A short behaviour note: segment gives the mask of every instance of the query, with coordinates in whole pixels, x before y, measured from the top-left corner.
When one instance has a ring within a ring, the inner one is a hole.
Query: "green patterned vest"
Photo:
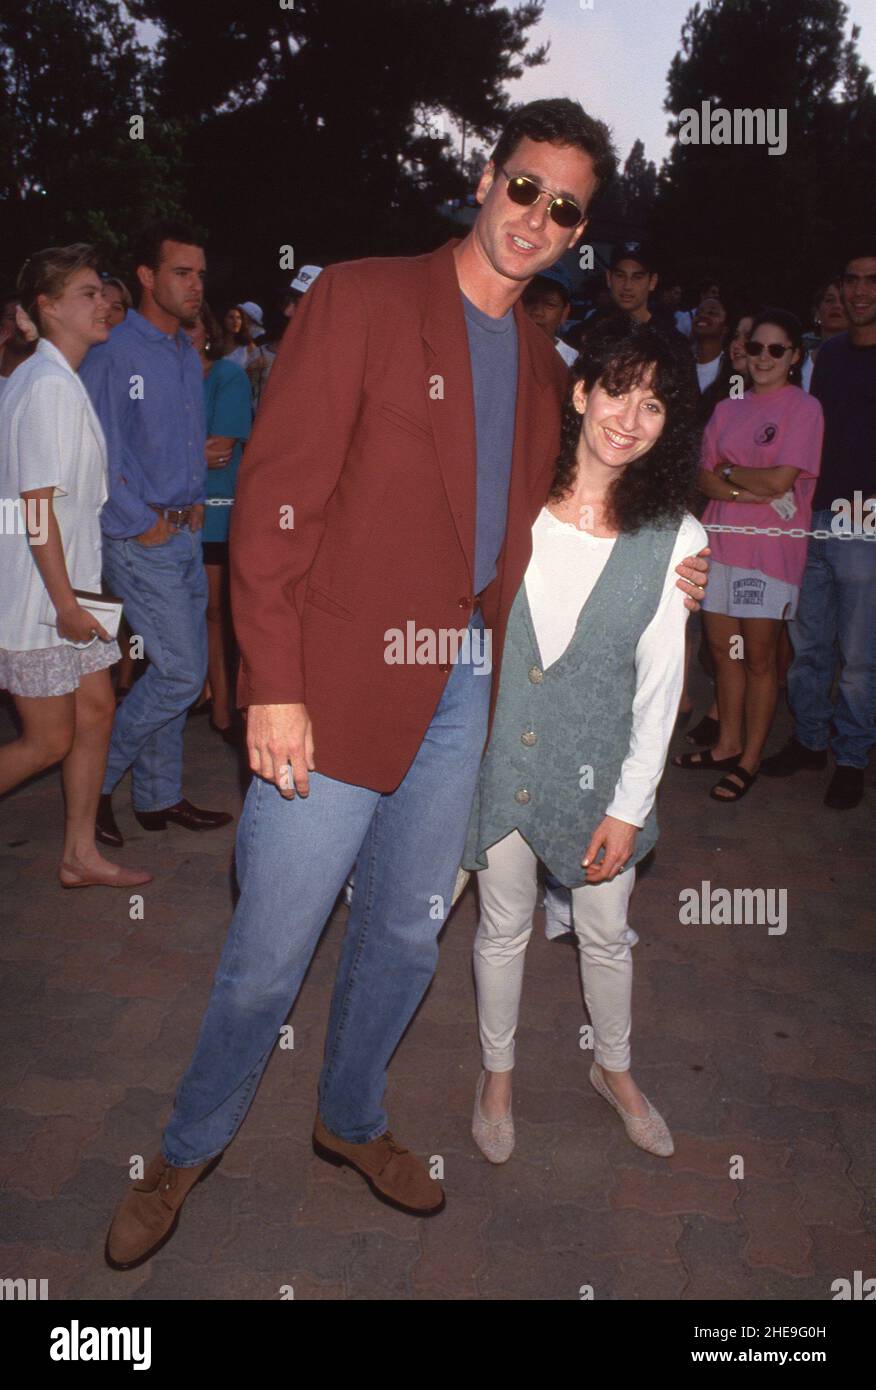
[[[587,881],[580,862],[591,836],[610,803],[629,747],[636,682],[635,652],[639,638],[657,611],[678,528],[642,527],[637,534],[620,534],[581,612],[569,646],[555,663],[543,671],[524,583],[520,587],[509,617],[497,703],[490,741],[481,767],[462,865],[468,869],[486,868],[485,851],[516,828],[552,874],[567,887],[579,887]],[[638,833],[631,866],[653,848],[658,832],[654,807]]]

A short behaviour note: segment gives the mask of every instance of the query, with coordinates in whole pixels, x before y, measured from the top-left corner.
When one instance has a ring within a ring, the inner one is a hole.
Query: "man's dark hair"
[[[133,270],[143,265],[157,272],[161,259],[161,249],[164,241],[172,241],[183,244],[203,247],[203,237],[193,225],[181,219],[162,219],[148,224],[142,229],[132,247]]]
[[[577,468],[576,453],[583,420],[572,401],[576,382],[583,381],[589,394],[598,382],[608,391],[619,393],[630,390],[653,368],[652,392],[663,403],[666,414],[663,431],[654,445],[622,471],[610,487],[608,501],[610,514],[621,533],[633,533],[645,524],[677,525],[691,501],[699,464],[700,433],[696,418],[697,392],[691,371],[689,350],[679,334],[679,344],[649,323],[640,323],[616,313],[586,332],[580,354],[570,370],[570,385],[562,415],[561,446],[550,496],[559,501],[573,489]]]
[[[616,175],[618,162],[610,131],[605,123],[587,114],[579,103],[567,98],[557,98],[533,101],[519,108],[508,121],[491,156],[492,163],[497,170],[507,163],[520,142],[525,138],[540,142],[574,146],[591,156],[598,188],[611,181]]]
[[[860,259],[876,259],[876,235],[865,235],[848,244],[840,270],[840,275],[844,274],[852,261]]]

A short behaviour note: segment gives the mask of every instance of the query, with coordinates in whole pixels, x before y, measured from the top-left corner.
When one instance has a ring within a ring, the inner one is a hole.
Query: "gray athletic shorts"
[[[758,571],[711,561],[705,596],[702,605],[703,611],[739,618],[791,619],[796,615],[799,587]]]

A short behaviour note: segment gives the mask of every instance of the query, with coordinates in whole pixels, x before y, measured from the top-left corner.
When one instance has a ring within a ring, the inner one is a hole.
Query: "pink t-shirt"
[[[800,470],[793,485],[794,516],[787,520],[767,504],[739,503],[710,500],[701,519],[704,526],[715,523],[779,528],[784,531],[810,528],[813,496],[821,462],[823,415],[819,401],[792,384],[777,391],[759,395],[749,391],[741,399],[725,399],[717,405],[703,435],[701,467],[711,472],[727,463],[748,468],[794,467]],[[807,539],[775,536],[708,533],[714,561],[753,570],[798,586],[801,582],[806,561]]]

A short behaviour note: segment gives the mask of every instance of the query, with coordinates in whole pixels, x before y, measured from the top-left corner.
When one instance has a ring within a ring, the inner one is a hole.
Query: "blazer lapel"
[[[477,493],[476,429],[470,356],[461,295],[453,255],[454,239],[429,257],[429,278],[428,297],[422,331],[426,352],[426,395],[441,474],[452,516],[473,582]]]

